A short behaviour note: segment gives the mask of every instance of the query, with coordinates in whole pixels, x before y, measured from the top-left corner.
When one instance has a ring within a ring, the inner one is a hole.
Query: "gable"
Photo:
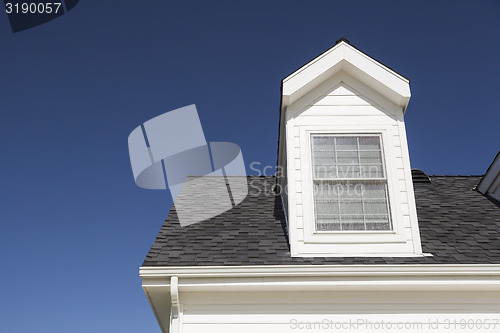
[[[409,88],[409,80],[398,73],[357,49],[344,40],[339,40],[334,46],[306,64],[282,80],[282,106],[283,108],[293,104],[311,91],[320,86],[339,73],[346,73],[351,77],[361,82],[389,100],[389,101],[405,110],[411,96]]]
[[[288,112],[292,113],[295,118],[299,116],[371,116],[388,117],[394,120],[398,115],[397,107],[373,91],[370,97],[360,92],[345,82],[346,76],[336,79],[341,81],[333,87],[328,89],[318,89],[290,106]],[[356,82],[358,87],[361,84]],[[352,84],[355,81],[351,80]]]

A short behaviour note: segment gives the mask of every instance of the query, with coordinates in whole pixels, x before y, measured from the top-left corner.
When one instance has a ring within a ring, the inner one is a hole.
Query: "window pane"
[[[314,167],[315,177],[316,178],[337,178],[337,168],[334,166],[322,165],[318,165]]]
[[[324,201],[317,200],[316,205],[316,215],[319,217],[326,216],[326,217],[334,215],[339,215],[339,206],[336,201],[330,200],[322,200]]]
[[[361,192],[362,190],[363,194],[363,197],[367,199],[386,199],[386,185],[384,184],[363,184]]]
[[[358,184],[352,183],[340,183],[336,185],[336,189],[340,200],[343,201],[350,201],[354,200],[357,201],[361,201],[362,197],[362,195],[363,187]]]
[[[340,211],[343,217],[347,214],[362,214],[363,212],[363,206],[362,201],[341,201],[340,204]]]
[[[372,214],[376,214],[378,215],[383,214],[387,215],[388,214],[387,209],[387,205],[385,201],[380,201],[376,200],[378,201],[366,201],[364,204],[365,214],[368,215]]]
[[[330,184],[326,183],[328,184],[315,184],[314,189],[314,195],[316,199],[320,201],[329,200],[338,200],[339,195],[341,195],[342,191],[342,185],[340,184]]]
[[[313,145],[314,149],[313,153],[314,161],[313,159],[314,167],[314,176],[317,178],[337,178],[336,157],[333,137],[313,137]]]
[[[365,220],[368,225],[375,224],[388,224],[389,222],[389,216],[387,215],[371,215],[366,217],[365,216]]]
[[[324,150],[325,149],[330,150],[334,150],[335,142],[335,138],[331,136],[317,136],[313,137],[314,146]]]
[[[369,223],[368,225],[367,223],[367,229],[365,230],[390,230],[390,224],[388,223]]]
[[[337,163],[342,164],[359,164],[359,160],[358,153],[357,151],[338,151],[337,154]]]
[[[384,176],[383,172],[382,165],[362,165],[360,166],[361,176],[363,178],[383,178]]]
[[[357,143],[357,137],[336,137],[336,149],[337,151],[348,150],[358,150]]]
[[[342,230],[365,230],[365,228],[364,223],[342,223],[341,226]]]
[[[340,231],[340,222],[323,220],[318,220],[317,223],[317,230],[324,231]]]
[[[376,136],[362,136],[360,137],[359,138],[359,146],[360,150],[380,150],[380,137]]]
[[[341,178],[359,178],[360,176],[360,166],[355,164],[347,164],[343,165],[338,165],[338,177]]]
[[[360,151],[359,153],[360,163],[363,164],[382,164],[381,152],[379,151]]]

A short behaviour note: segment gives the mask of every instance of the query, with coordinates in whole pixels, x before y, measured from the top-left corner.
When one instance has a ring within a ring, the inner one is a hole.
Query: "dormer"
[[[359,256],[400,257],[423,256],[421,246],[404,120],[404,116],[410,97],[409,80],[354,47],[346,39],[341,39],[331,48],[283,79],[280,116],[280,129],[278,153],[279,181],[283,203],[286,213],[290,247],[292,257],[354,257]]]

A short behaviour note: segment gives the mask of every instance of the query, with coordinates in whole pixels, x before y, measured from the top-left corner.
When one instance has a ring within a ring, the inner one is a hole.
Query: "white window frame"
[[[304,236],[303,243],[330,244],[374,244],[378,243],[389,244],[393,243],[402,245],[407,242],[403,217],[401,196],[396,195],[399,191],[398,187],[397,168],[393,160],[393,148],[396,144],[390,132],[392,125],[376,125],[368,125],[307,126],[300,126],[300,147],[301,173],[303,197]],[[312,134],[337,135],[355,134],[380,135],[388,190],[388,197],[390,209],[389,213],[391,218],[392,230],[335,231],[316,231],[316,224],[314,210],[312,152],[311,138]]]

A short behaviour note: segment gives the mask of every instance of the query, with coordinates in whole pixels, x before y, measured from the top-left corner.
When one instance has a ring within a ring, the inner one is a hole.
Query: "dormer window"
[[[422,256],[404,120],[404,116],[410,96],[409,80],[353,47],[344,40],[340,40],[337,44],[284,79],[282,83],[282,94],[278,164],[285,172],[280,175],[283,202],[287,217],[291,255],[299,257],[349,257],[366,256],[389,257]]]
[[[380,135],[366,134],[342,135],[312,134],[312,147],[314,211],[316,232],[343,231],[392,230],[389,207],[387,181]]]

